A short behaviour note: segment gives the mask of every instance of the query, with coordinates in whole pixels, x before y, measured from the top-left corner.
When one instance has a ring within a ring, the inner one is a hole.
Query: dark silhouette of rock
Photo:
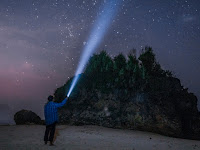
[[[33,112],[29,110],[24,110],[24,109],[20,111],[19,111],[14,115],[14,119],[17,125],[26,124],[44,124],[44,120],[43,122],[40,117],[36,114]]]
[[[164,84],[158,84],[153,80],[151,81],[145,86],[151,90],[143,91],[131,92],[131,91],[127,94],[124,92],[103,93],[97,90],[92,91],[88,91],[85,89],[80,90],[78,97],[70,97],[67,105],[63,108],[59,109],[59,115],[60,123],[65,124],[65,123],[73,125],[98,125],[106,127],[116,128],[120,128],[133,129],[154,132],[162,134],[169,136],[193,139],[200,139],[200,119],[199,114],[197,108],[197,97],[183,89],[178,79],[169,77],[168,79],[164,78],[160,78],[159,82]],[[157,88],[163,90],[154,90]]]
[[[145,52],[140,55],[139,60],[132,56],[128,55],[128,60],[121,54],[113,59],[106,54],[106,52],[102,52],[98,55],[94,55],[90,60],[86,68],[84,73],[80,75],[79,81],[71,94],[66,106],[59,110],[60,123],[68,123],[74,125],[81,125],[88,124],[97,125],[114,128],[121,128],[141,130],[153,132],[175,137],[194,139],[200,139],[200,116],[197,107],[197,97],[192,93],[188,92],[188,89],[182,86],[180,80],[173,76],[171,72],[163,70],[156,60],[151,48],[145,48]],[[70,87],[73,77],[66,84],[56,90],[54,95],[57,101],[58,102],[62,101]]]

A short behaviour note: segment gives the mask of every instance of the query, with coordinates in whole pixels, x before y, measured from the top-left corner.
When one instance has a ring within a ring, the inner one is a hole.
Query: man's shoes
[[[47,141],[45,141],[45,146],[47,143]]]
[[[50,142],[50,146],[54,146],[53,142]]]

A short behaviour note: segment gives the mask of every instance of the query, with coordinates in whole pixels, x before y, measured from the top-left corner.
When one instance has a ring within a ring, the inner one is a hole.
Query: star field
[[[102,12],[102,7],[110,0],[23,0],[19,1],[11,0],[1,0],[0,5],[0,87],[0,93],[1,97],[0,102],[9,104],[12,109],[16,111],[22,108],[32,109],[37,112],[42,116],[43,106],[46,101],[47,96],[53,93],[55,89],[65,83],[68,79],[74,75],[84,47],[87,43],[90,32],[97,18]],[[121,52],[126,55],[135,47],[137,50],[137,56],[141,53],[141,49],[148,45],[153,47],[157,59],[164,69],[172,70],[175,75],[181,79],[181,83],[197,96],[200,100],[200,69],[198,69],[200,62],[200,4],[199,0],[121,0],[118,12],[108,28],[107,32],[96,51],[105,50],[113,57]]]

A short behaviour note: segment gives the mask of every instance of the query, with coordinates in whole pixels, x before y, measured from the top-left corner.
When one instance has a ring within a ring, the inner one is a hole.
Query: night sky
[[[68,78],[74,75],[84,47],[87,44],[88,38],[97,18],[101,14],[102,8],[109,1],[115,2],[115,0],[17,0],[0,0],[0,104],[8,104],[12,111],[15,112],[23,108],[32,110],[38,114],[43,118],[43,107],[47,100],[48,95],[53,94],[55,90],[66,82]],[[183,86],[187,88],[192,92],[200,99],[200,0],[120,0],[123,1],[119,4],[119,9],[111,21],[106,33],[96,51],[105,50],[113,57],[120,53],[127,55],[133,48],[137,48],[137,55],[141,54],[141,49],[148,45],[152,47],[156,55],[157,60],[161,65],[163,69],[171,70],[176,77],[180,79]],[[200,110],[200,102],[198,106]]]

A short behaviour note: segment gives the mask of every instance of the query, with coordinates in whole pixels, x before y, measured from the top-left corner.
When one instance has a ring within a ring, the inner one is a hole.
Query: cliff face
[[[187,89],[183,89],[179,80],[179,79],[171,77],[166,78],[151,78],[144,82],[140,88],[135,90],[119,89],[114,88],[108,92],[103,92],[100,90],[95,89],[93,90],[82,87],[77,93],[77,94],[69,98],[67,105],[59,110],[60,123],[68,123],[74,125],[97,125],[114,128],[124,128],[142,130],[160,133],[166,135],[170,136],[194,139],[200,139],[200,120],[199,113],[197,109],[197,100],[196,96],[191,93],[187,93]]]
[[[122,53],[112,59],[105,51],[103,51],[91,57],[83,74],[80,76],[79,81],[72,93],[66,107],[60,110],[60,121],[63,123],[67,123],[79,125],[84,124],[90,124],[116,128],[122,128],[135,129],[156,132],[170,136],[188,138],[194,138],[198,139],[200,135],[200,120],[199,113],[197,109],[197,99],[195,95],[189,92],[181,85],[180,80],[174,77],[170,71],[162,69],[160,65],[156,60],[155,55],[151,47],[146,47],[138,59],[134,55],[130,54],[127,59]],[[59,102],[66,96],[66,91],[68,91],[71,84],[72,79],[66,82],[66,84],[55,91],[56,100]]]

